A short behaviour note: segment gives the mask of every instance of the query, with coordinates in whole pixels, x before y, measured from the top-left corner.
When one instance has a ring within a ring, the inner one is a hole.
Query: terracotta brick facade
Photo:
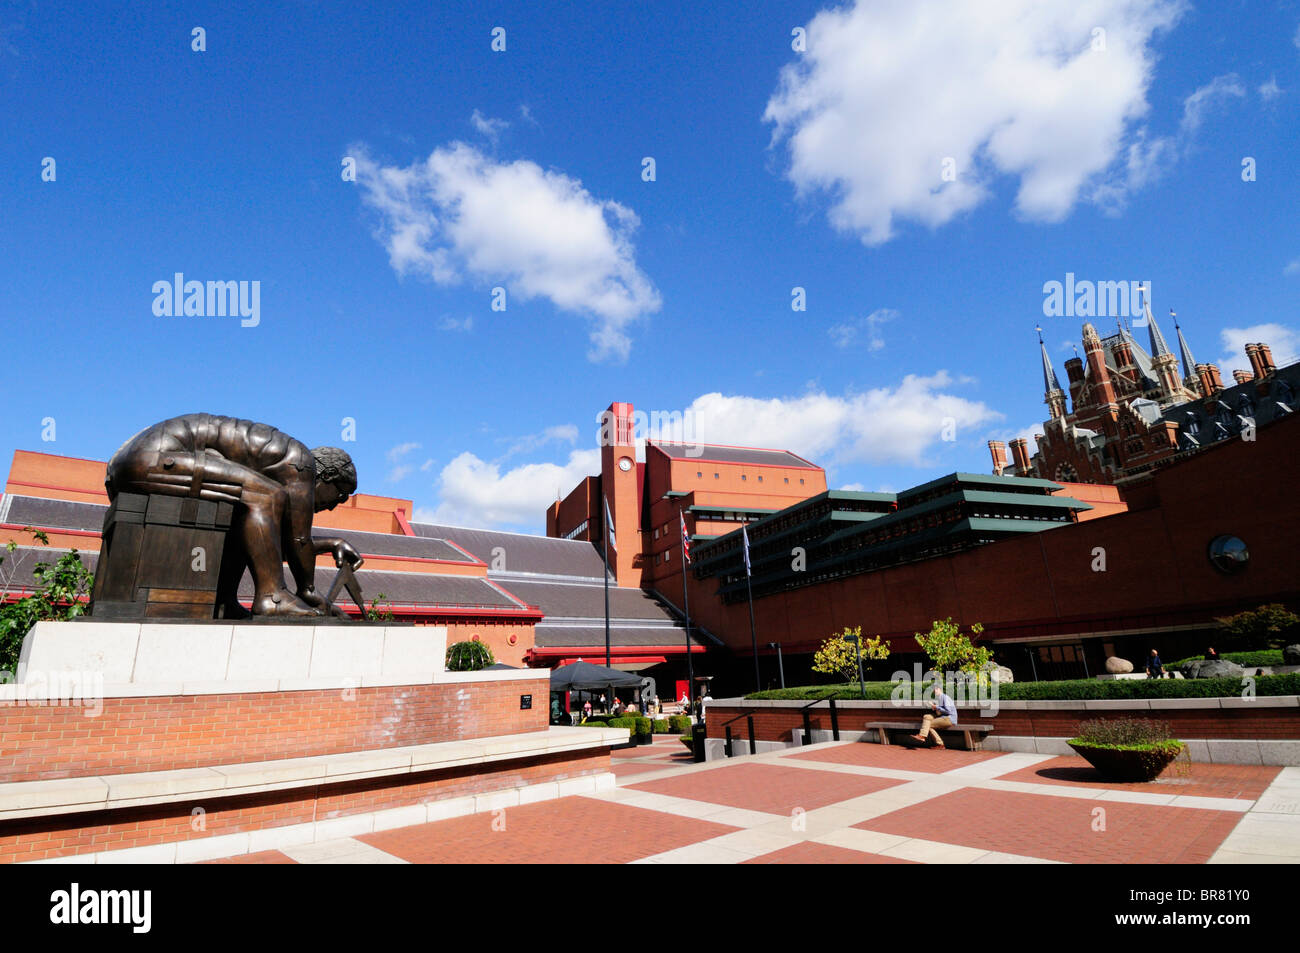
[[[503,682],[474,682],[235,694],[104,698],[102,714],[90,718],[84,706],[0,704],[0,782],[20,781],[179,769],[360,751],[545,730],[548,722],[549,679],[543,677]],[[532,709],[520,710],[520,695],[532,695]]]

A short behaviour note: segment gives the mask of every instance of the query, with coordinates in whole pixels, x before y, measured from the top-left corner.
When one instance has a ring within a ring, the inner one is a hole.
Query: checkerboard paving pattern
[[[614,789],[299,847],[228,859],[232,862],[368,863],[624,863],[669,864],[726,863],[1206,863],[1300,862],[1300,768],[1196,764],[1147,785],[1101,783],[1081,759],[1024,753],[913,750],[859,742],[821,744],[695,765],[684,754],[675,761],[647,746],[613,764],[618,782]]]

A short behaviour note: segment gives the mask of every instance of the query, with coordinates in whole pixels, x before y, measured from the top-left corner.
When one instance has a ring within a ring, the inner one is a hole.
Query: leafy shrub
[[[494,664],[495,660],[491,651],[485,643],[474,641],[462,641],[449,646],[447,653],[447,670],[452,671],[478,671]]]
[[[62,554],[55,563],[38,562],[33,566],[34,593],[12,602],[0,604],[0,671],[16,672],[23,640],[34,624],[40,621],[67,621],[83,614],[86,608],[85,601],[93,587],[93,575],[83,563],[77,549]],[[8,574],[0,582],[0,596],[6,594],[17,567],[11,564]],[[24,532],[30,532],[36,542],[49,546],[48,536],[43,532],[26,526]],[[0,556],[0,564],[12,558],[19,545],[11,540],[5,547],[5,555]]]
[[[846,680],[855,678],[859,670],[859,661],[882,660],[887,659],[890,653],[889,641],[882,642],[879,636],[866,639],[861,638],[861,626],[851,629],[846,626],[843,631],[826,639],[815,654],[812,669],[823,674],[838,675]]]
[[[1215,618],[1220,627],[1219,640],[1232,649],[1244,649],[1265,646],[1269,648],[1278,648],[1300,640],[1300,617],[1289,611],[1282,604],[1269,604],[1225,618]]]
[[[637,716],[634,718],[635,726],[635,733],[641,736],[651,735],[652,731],[652,723],[649,718],[642,716]]]
[[[1094,719],[1078,722],[1076,738],[1070,739],[1076,743],[1109,748],[1130,748],[1152,746],[1165,746],[1174,739],[1168,722],[1143,718],[1120,717]]]
[[[636,719],[631,717],[616,717],[608,719],[607,726],[611,728],[625,728],[634,734],[636,730]]]
[[[690,716],[686,715],[676,715],[669,718],[669,723],[673,731],[689,735],[692,723]]]
[[[951,617],[941,621],[933,621],[930,634],[916,633],[914,638],[939,671],[956,670],[978,674],[992,658],[992,651],[985,646],[976,647],[969,636],[961,633],[959,625],[952,622]],[[982,624],[977,623],[971,627],[971,633],[977,637],[983,632]]]
[[[670,732],[670,725],[668,719],[655,719],[653,722],[653,731],[657,734],[665,734]]]

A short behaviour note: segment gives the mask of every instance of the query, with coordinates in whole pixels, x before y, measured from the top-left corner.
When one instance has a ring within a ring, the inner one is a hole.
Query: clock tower
[[[609,565],[619,586],[639,586],[640,580],[636,560],[642,550],[640,534],[639,493],[639,469],[637,465],[632,404],[615,401],[601,416],[600,438],[601,450],[601,490],[612,518],[614,531],[609,548]],[[604,508],[602,504],[600,517],[604,533]],[[605,539],[601,536],[602,552]]]

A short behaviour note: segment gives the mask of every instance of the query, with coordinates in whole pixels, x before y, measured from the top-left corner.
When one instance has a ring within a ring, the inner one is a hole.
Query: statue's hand
[[[336,564],[340,569],[344,565],[344,561],[351,563],[354,568],[363,561],[361,556],[350,544],[345,541],[340,539],[333,546],[332,551]]]

